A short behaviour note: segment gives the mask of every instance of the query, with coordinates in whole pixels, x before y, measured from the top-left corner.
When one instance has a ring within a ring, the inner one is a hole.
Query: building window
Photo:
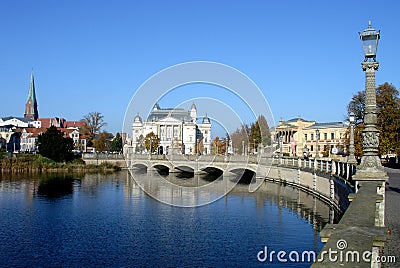
[[[313,145],[312,144],[310,150],[313,151],[314,149]]]
[[[311,140],[314,140],[314,134],[311,134]]]
[[[192,136],[190,136],[189,139],[190,142],[192,142]]]
[[[307,139],[307,134],[304,135],[305,139],[306,141]]]
[[[327,133],[324,133],[324,140],[325,140],[329,139],[327,137]]]
[[[335,138],[335,137],[334,133],[331,133],[331,139],[334,140]]]
[[[171,134],[172,131],[171,130],[171,126],[168,126],[167,129],[167,139],[170,139],[171,137],[172,132]]]
[[[174,137],[178,137],[179,135],[179,128],[176,126],[174,126],[173,131],[173,135]]]
[[[205,130],[205,134],[207,135],[208,134],[208,130]]]

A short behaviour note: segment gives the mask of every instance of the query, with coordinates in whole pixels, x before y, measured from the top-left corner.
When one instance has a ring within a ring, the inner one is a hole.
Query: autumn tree
[[[152,153],[156,152],[159,146],[160,140],[160,139],[157,135],[152,132],[149,132],[145,137],[144,141],[144,145],[147,151],[151,151],[151,153]]]
[[[226,139],[220,139],[217,135],[212,142],[212,153],[215,154],[225,154],[226,150]]]
[[[104,116],[99,112],[91,112],[83,117],[82,121],[86,124],[85,125],[83,129],[83,134],[87,135],[89,138],[89,143],[93,143],[97,136],[100,132],[103,127],[107,125],[107,124],[104,120]]]
[[[391,84],[385,83],[382,85],[378,86],[376,90],[377,114],[377,127],[380,131],[379,140],[379,150],[380,154],[387,154],[393,152],[400,153],[399,133],[400,129],[400,108],[399,91]],[[356,118],[355,139],[356,155],[361,156],[362,154],[362,130],[364,127],[365,99],[365,91],[361,91],[354,95],[348,106],[348,113],[353,112],[355,113]]]
[[[96,149],[96,151],[100,152],[109,151],[110,149],[110,143],[114,135],[106,131],[103,131],[98,134],[97,138],[93,141],[93,145]]]
[[[248,126],[249,125],[242,125],[241,127],[236,129],[230,136],[231,140],[232,140],[232,144],[234,148],[234,152],[240,154],[244,154],[243,149],[246,150],[247,147],[248,149],[250,130]]]

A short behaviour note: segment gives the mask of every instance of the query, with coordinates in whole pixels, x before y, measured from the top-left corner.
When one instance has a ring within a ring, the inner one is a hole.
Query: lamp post
[[[318,145],[319,136],[320,132],[318,128],[316,131],[316,150],[315,148],[316,152],[316,156],[315,157],[316,159],[319,158],[319,154]]]
[[[348,163],[353,165],[357,163],[354,153],[355,153],[354,140],[354,130],[355,114],[352,112],[351,111],[349,115],[350,127],[350,137],[349,152],[349,156],[347,162]]]
[[[282,135],[280,136],[279,137],[279,144],[281,157],[283,157],[283,139]]]
[[[228,154],[228,140],[229,142],[228,138],[225,138],[225,156],[229,155]]]
[[[379,131],[376,127],[377,121],[376,92],[375,85],[375,71],[378,70],[379,64],[376,60],[376,54],[380,37],[380,31],[375,31],[371,26],[371,22],[369,22],[368,28],[361,33],[359,33],[363,48],[365,57],[362,63],[362,69],[366,72],[365,95],[365,106],[364,121],[365,127],[362,133],[362,137],[363,155],[361,159],[361,162],[357,170],[357,174],[353,178],[356,180],[367,180],[384,181],[387,179],[387,175],[382,166],[378,155],[379,139]]]

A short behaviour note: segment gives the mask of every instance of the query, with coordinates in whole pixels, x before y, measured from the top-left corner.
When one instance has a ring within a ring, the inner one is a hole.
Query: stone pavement
[[[382,255],[387,256],[396,256],[396,263],[392,264],[385,264],[381,267],[400,267],[400,169],[386,168],[385,169],[388,174],[389,178],[386,188],[385,213],[385,225],[390,229],[391,233],[387,237],[387,241]]]

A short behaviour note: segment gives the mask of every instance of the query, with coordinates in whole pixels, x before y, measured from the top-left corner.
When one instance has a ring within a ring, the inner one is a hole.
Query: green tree
[[[83,134],[87,135],[89,138],[89,143],[93,143],[95,139],[100,132],[102,128],[103,127],[107,125],[107,124],[104,120],[104,116],[99,112],[91,112],[83,117],[82,121],[86,124],[85,125],[83,129]]]
[[[251,146],[250,147],[253,152],[257,152],[256,151],[257,146],[261,143],[262,138],[261,136],[261,132],[258,121],[257,121],[251,125],[250,130],[250,139],[249,141]]]
[[[379,142],[379,150],[380,154],[387,154],[393,152],[400,153],[400,146],[398,137],[400,129],[400,103],[398,90],[392,85],[388,83],[384,83],[383,85],[378,86],[376,90],[377,112],[377,127],[380,131]],[[361,91],[354,95],[348,106],[348,113],[354,112],[356,117],[355,139],[356,155],[361,157],[362,153],[362,131],[365,127],[363,122],[365,109],[365,92]]]
[[[38,149],[40,154],[45,157],[49,158],[57,162],[68,161],[72,160],[73,141],[70,137],[64,138],[64,133],[59,130],[54,126],[51,127],[47,129],[45,133],[39,135],[37,145],[38,143]]]
[[[260,115],[257,120],[260,130],[261,138],[261,142],[264,147],[270,145],[271,145],[271,135],[269,127],[267,122],[264,116],[262,115]]]
[[[113,140],[111,141],[110,146],[110,151],[115,152],[121,152],[122,150],[122,138],[120,134],[121,133],[117,133]]]
[[[152,153],[156,152],[159,146],[160,140],[160,139],[157,135],[152,132],[149,132],[145,137],[144,141],[144,145],[147,151],[151,151],[151,153]]]

